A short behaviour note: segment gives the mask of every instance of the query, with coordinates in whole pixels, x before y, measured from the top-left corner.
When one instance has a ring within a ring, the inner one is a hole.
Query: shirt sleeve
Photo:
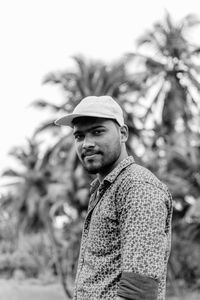
[[[122,297],[126,299],[137,300],[142,300],[146,299],[151,300],[157,300],[158,290],[158,282],[155,280],[151,278],[137,274],[128,272],[123,272],[122,275],[120,282],[119,289],[117,294]]]
[[[122,276],[120,284],[119,295],[122,291],[122,286],[127,288],[128,282],[132,285],[128,286],[133,292],[133,286],[138,287],[138,282],[145,279],[146,283],[151,282],[152,278],[155,282],[162,277],[166,270],[166,252],[168,241],[168,235],[166,232],[166,222],[168,213],[166,204],[167,194],[160,188],[149,183],[136,183],[125,192],[124,191],[119,207],[119,222],[121,237],[121,258]],[[146,284],[148,290],[157,289],[156,285],[152,285]],[[128,272],[133,275],[127,277]],[[140,276],[140,279],[136,278],[134,275]],[[134,299],[146,299],[141,297],[142,298],[131,298]]]

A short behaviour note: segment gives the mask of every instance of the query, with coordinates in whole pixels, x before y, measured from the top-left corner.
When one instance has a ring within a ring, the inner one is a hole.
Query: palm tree
[[[194,159],[192,143],[194,142],[194,135],[199,136],[199,130],[200,98],[199,99],[200,85],[200,64],[196,59],[199,57],[200,47],[193,44],[187,39],[187,33],[200,23],[199,19],[193,15],[189,15],[184,18],[177,24],[171,19],[170,13],[166,12],[164,21],[155,23],[152,29],[139,38],[137,45],[140,52],[128,54],[128,58],[132,61],[141,63],[142,69],[140,73],[136,74],[143,84],[143,93],[138,102],[145,106],[145,112],[143,116],[143,142],[146,150],[144,154],[144,159],[146,166],[153,170],[157,175],[169,184],[172,189],[174,198],[178,200],[180,191],[179,187],[182,182],[184,191],[189,184],[187,176],[185,178],[181,172],[175,177],[171,174],[177,171],[176,165],[171,162],[176,152],[185,157],[185,161],[190,161],[189,166],[193,165],[193,159]],[[174,168],[173,172],[169,174],[169,167],[172,164]],[[181,197],[183,202],[188,190],[183,193]],[[168,175],[163,178],[164,174]],[[170,178],[174,179],[169,182]],[[176,184],[172,184],[173,180]]]
[[[170,13],[166,12],[164,21],[155,23],[152,29],[148,31],[138,39],[137,45],[140,52],[128,54],[129,59],[136,59],[142,62],[143,69],[139,75],[144,84],[145,96],[149,100],[144,102],[146,111],[143,117],[145,126],[149,120],[154,121],[154,127],[159,131],[161,136],[167,136],[176,129],[178,125],[182,122],[185,130],[188,134],[192,131],[191,126],[194,114],[198,115],[200,111],[200,103],[199,99],[200,83],[199,79],[200,71],[200,65],[197,59],[199,57],[200,47],[193,44],[187,39],[187,33],[200,23],[199,19],[193,15],[189,15],[184,18],[177,24],[171,19]]]
[[[2,175],[18,179],[12,184],[15,188],[15,195],[18,196],[13,198],[14,203],[8,204],[13,206],[17,211],[18,216],[17,221],[17,233],[24,232],[29,232],[45,230],[47,231],[53,247],[57,272],[60,277],[62,285],[67,296],[68,297],[72,297],[67,287],[66,278],[62,265],[62,257],[60,254],[60,243],[56,237],[53,225],[53,217],[52,212],[56,213],[59,208],[67,201],[65,183],[60,181],[58,178],[59,169],[57,173],[51,156],[54,151],[55,146],[48,149],[43,156],[41,154],[40,145],[33,139],[27,141],[27,147],[16,147],[9,153],[20,162],[19,170],[11,169],[6,170]]]
[[[199,20],[193,15],[188,15],[177,24],[172,19],[169,13],[166,13],[165,18],[163,22],[158,22],[137,41],[138,52],[128,54],[131,64],[133,61],[133,66],[139,62],[140,72],[136,75],[143,83],[143,91],[139,103],[144,106],[143,125],[143,138],[145,149],[143,158],[147,167],[153,170],[162,181],[166,182],[172,192],[174,201],[174,214],[173,218],[174,234],[178,233],[179,227],[183,228],[183,224],[187,226],[185,219],[190,209],[190,204],[188,200],[191,196],[194,200],[195,205],[199,200],[200,185],[199,178],[199,146],[197,143],[199,139],[199,128],[198,124],[199,120],[200,108],[199,94],[200,88],[200,67],[198,59],[200,51],[200,47],[193,44],[187,39],[187,33],[199,24]],[[176,266],[174,262],[173,250],[172,253],[169,271],[173,279],[177,273]],[[197,223],[195,228],[199,228],[199,223]]]

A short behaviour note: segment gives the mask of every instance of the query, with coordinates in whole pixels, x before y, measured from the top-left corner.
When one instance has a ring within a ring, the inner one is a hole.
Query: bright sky
[[[49,116],[44,111],[40,112],[29,106],[32,101],[39,98],[44,98],[53,101],[57,97],[61,99],[61,95],[55,87],[41,85],[44,75],[51,71],[65,69],[71,55],[80,53],[90,58],[99,58],[107,61],[111,61],[134,48],[134,42],[138,36],[151,26],[156,21],[162,19],[165,7],[177,21],[189,13],[195,13],[200,15],[200,0],[153,0],[149,1],[144,0],[50,0],[8,0],[0,2],[0,85],[0,137],[1,141],[0,150],[0,173],[8,164],[8,151],[12,146],[24,144],[25,137],[30,137],[35,127]]]

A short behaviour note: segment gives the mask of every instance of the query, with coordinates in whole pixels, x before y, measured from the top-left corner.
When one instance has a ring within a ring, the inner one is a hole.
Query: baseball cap
[[[57,125],[61,125],[73,127],[72,121],[76,118],[81,117],[97,117],[102,118],[113,119],[117,121],[120,126],[123,126],[124,124],[123,112],[121,108],[117,102],[110,96],[89,96],[85,98],[75,107],[75,108],[72,113],[66,115],[56,120],[55,123]]]

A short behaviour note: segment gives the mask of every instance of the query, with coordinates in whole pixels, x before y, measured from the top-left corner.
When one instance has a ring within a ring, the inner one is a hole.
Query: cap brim
[[[116,119],[110,116],[105,116],[105,114],[98,114],[100,113],[94,114],[94,113],[92,114],[70,114],[62,117],[58,119],[54,122],[57,125],[73,127],[73,124],[72,123],[75,118],[82,117],[96,117],[110,119]]]
[[[64,116],[58,119],[54,122],[57,125],[61,125],[73,127],[72,121],[77,117],[83,116],[79,114],[70,114],[65,116]]]

